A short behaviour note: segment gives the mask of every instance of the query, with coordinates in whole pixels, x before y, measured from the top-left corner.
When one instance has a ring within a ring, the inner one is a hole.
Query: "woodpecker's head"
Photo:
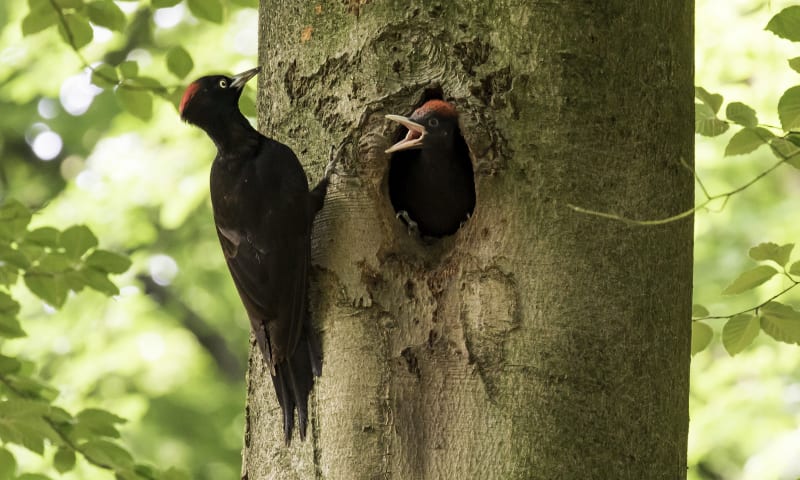
[[[453,105],[445,101],[436,99],[428,101],[414,111],[410,117],[406,117],[398,115],[386,115],[386,118],[399,123],[408,129],[407,136],[387,149],[385,153],[390,153],[403,150],[416,149],[436,145],[445,145],[453,143],[458,125],[458,114]]]
[[[179,107],[180,116],[185,121],[205,129],[221,122],[238,112],[238,101],[246,82],[259,73],[260,66],[231,77],[216,75],[202,77],[189,84],[181,100]]]

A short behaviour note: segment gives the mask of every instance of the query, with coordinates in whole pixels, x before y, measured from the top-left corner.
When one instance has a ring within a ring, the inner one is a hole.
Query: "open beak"
[[[406,117],[398,115],[389,114],[384,116],[386,118],[399,123],[407,128],[408,132],[405,138],[393,145],[384,152],[386,153],[390,153],[398,151],[418,148],[422,148],[424,139],[427,132],[424,126],[411,120]]]
[[[260,72],[260,67],[256,67],[236,75],[232,77],[232,81],[231,86],[238,89],[242,89],[249,80]]]

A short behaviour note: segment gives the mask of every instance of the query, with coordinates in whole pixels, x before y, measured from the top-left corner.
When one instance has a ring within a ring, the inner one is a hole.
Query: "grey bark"
[[[324,367],[313,394],[311,438],[283,447],[278,406],[258,351],[251,351],[247,431],[243,470],[250,479],[587,479],[685,479],[692,263],[692,218],[658,227],[639,227],[575,212],[568,203],[637,218],[661,218],[692,207],[694,178],[681,162],[691,164],[693,153],[693,2],[384,1],[290,2],[261,0],[259,116],[261,131],[292,146],[314,179],[319,178],[330,146],[342,144],[341,164],[315,228],[312,311],[323,338]],[[456,235],[429,245],[410,235],[394,215],[387,193],[388,156],[383,152],[396,132],[384,113],[409,114],[430,88],[438,88],[460,110],[462,129],[476,168],[477,207],[474,215]]]

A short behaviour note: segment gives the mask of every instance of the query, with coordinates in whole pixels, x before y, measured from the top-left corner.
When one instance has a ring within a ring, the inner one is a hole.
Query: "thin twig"
[[[67,23],[66,18],[62,10],[58,5],[55,0],[49,0],[52,7],[58,16],[59,22],[65,33],[69,46],[75,53],[81,62],[83,67],[91,71],[93,75],[113,85],[117,85],[118,87],[131,90],[148,91],[161,95],[166,95],[171,87],[156,87],[140,85],[117,79],[108,76],[91,65],[77,46],[73,33]]]
[[[799,150],[788,156],[779,151],[768,139],[765,139],[756,132],[760,137],[772,150],[777,156],[781,158],[778,162],[760,173],[752,179],[739,187],[724,193],[715,195],[709,195],[701,181],[692,168],[687,165],[684,165],[693,173],[696,180],[700,185],[707,199],[691,208],[666,218],[650,220],[638,220],[611,213],[588,209],[569,203],[566,206],[577,212],[614,220],[633,225],[646,226],[662,225],[685,218],[706,207],[715,200],[724,199],[720,209],[724,208],[730,197],[745,190],[783,164],[800,154]],[[786,135],[778,138],[785,139],[788,134]]]

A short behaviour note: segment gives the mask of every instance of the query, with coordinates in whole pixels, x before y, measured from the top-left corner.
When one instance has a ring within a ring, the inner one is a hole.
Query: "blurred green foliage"
[[[785,321],[783,307],[800,306],[800,294],[794,288],[778,298],[784,306],[765,305],[765,309],[724,319],[707,319],[709,348],[694,356],[691,369],[689,479],[793,479],[800,476],[800,349],[795,345],[777,342],[769,336],[777,332],[758,324],[760,316]],[[800,83],[800,78],[791,65],[800,54],[800,45],[780,38],[780,27],[769,21],[793,2],[758,0],[698,0],[696,15],[696,84],[725,98],[719,116],[737,122],[717,137],[696,136],[696,171],[711,195],[734,190],[771,168],[780,158],[763,143],[783,134],[781,127],[794,128],[787,112],[784,93]],[[795,276],[800,270],[793,270],[790,244],[800,240],[800,224],[794,221],[800,192],[799,163],[789,160],[745,190],[730,197],[722,209],[722,201],[712,203],[695,217],[695,258],[694,301],[708,309],[694,312],[694,316],[728,316],[761,304],[796,283],[781,272],[784,267]],[[746,270],[752,277],[737,281]],[[750,279],[759,285],[741,287]],[[793,330],[798,322],[796,317],[788,325]],[[703,199],[703,190],[698,186],[697,197]]]
[[[212,72],[233,73],[254,66],[257,52],[257,2],[253,0],[162,0],[122,1],[100,0],[34,0],[0,3],[0,200],[6,208],[34,214],[13,239],[0,236],[11,250],[26,249],[26,242],[40,241],[46,258],[15,266],[0,258],[0,370],[4,376],[21,376],[42,385],[37,398],[0,383],[0,480],[34,474],[67,479],[114,478],[102,465],[113,467],[121,478],[182,478],[173,466],[198,479],[238,478],[243,430],[248,324],[228,277],[214,234],[207,192],[208,169],[215,148],[201,133],[181,123],[174,108],[189,78]],[[255,89],[251,86],[242,97],[244,110],[254,116]],[[75,449],[42,420],[63,426],[75,439]],[[34,429],[28,436],[9,433],[8,424]],[[119,258],[132,259],[132,268],[122,268]],[[136,469],[133,463],[159,466]],[[31,422],[12,422],[21,415]],[[111,281],[106,274],[123,272]]]

